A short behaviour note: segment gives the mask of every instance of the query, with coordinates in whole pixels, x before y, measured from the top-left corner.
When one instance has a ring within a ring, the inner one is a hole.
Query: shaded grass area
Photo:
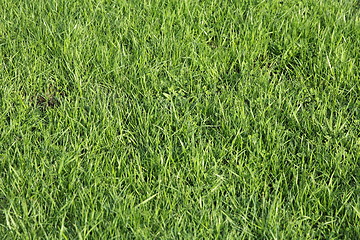
[[[24,2],[0,0],[0,234],[5,239],[122,239],[355,239],[360,237],[360,162],[360,102],[359,67],[360,37],[359,6],[357,1],[190,1],[40,1]]]

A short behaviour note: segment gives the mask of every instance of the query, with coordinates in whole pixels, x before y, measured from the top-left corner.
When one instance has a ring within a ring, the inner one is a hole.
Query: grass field
[[[32,1],[0,0],[0,239],[360,239],[360,2],[353,0],[287,0],[283,1],[229,0],[132,0],[36,0]]]

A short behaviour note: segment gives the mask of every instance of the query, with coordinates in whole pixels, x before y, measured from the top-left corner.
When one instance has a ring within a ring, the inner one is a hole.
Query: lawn
[[[181,0],[36,0],[32,1],[0,0],[0,239],[298,239],[360,239],[360,2],[355,0],[267,0]]]

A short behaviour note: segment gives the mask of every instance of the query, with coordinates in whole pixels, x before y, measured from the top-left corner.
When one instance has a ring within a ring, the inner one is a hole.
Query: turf
[[[360,239],[360,3],[354,0],[255,1],[207,0],[202,1],[148,0],[78,0],[36,0],[32,1],[0,0],[0,233],[1,239]]]

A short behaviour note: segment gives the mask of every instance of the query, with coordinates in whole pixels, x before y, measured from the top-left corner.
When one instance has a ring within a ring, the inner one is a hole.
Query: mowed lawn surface
[[[177,0],[36,0],[32,1],[0,0],[0,239],[360,239],[360,2],[355,0],[289,0],[283,1]]]

